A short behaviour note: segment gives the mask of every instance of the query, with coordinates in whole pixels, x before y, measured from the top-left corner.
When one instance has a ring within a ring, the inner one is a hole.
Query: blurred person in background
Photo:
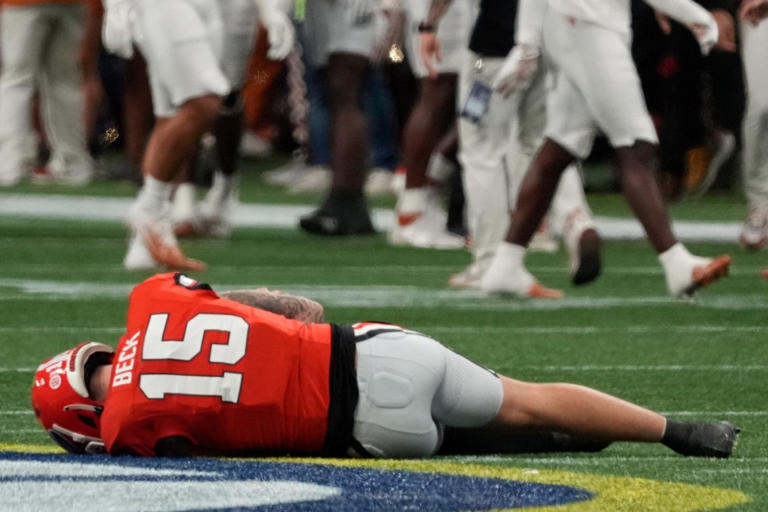
[[[534,75],[543,50],[553,67],[553,87],[548,91],[545,139],[521,184],[516,208],[504,241],[499,244],[492,261],[481,282],[481,288],[487,292],[510,294],[526,298],[539,284],[525,267],[523,260],[531,237],[546,213],[564,170],[573,162],[588,157],[597,131],[604,132],[615,150],[623,192],[632,210],[643,226],[664,270],[668,291],[672,297],[688,297],[701,287],[710,284],[727,273],[731,258],[724,256],[713,259],[694,256],[676,238],[653,173],[658,138],[646,106],[630,48],[631,33],[630,0],[606,3],[600,0],[560,0],[547,5],[537,0],[520,0],[515,48],[510,53],[509,65],[501,74],[500,81],[509,83],[512,90],[526,86]],[[688,26],[695,36],[704,55],[716,44],[731,46],[733,42],[723,38],[716,17],[690,0],[645,0],[651,5]],[[562,292],[550,291],[544,297],[560,297]]]
[[[86,4],[81,0],[3,0],[0,18],[0,181],[0,186],[12,186],[29,177],[36,166],[38,146],[33,126],[33,99],[37,92],[40,103],[40,114],[50,151],[47,169],[54,181],[73,185],[81,185],[90,181],[93,173],[93,162],[87,148],[84,110],[83,73],[80,63],[81,44],[83,40],[86,20]]]
[[[459,137],[460,159],[464,167],[464,189],[467,200],[467,216],[472,245],[473,262],[464,270],[451,277],[448,284],[457,287],[478,287],[507,228],[510,210],[514,208],[520,182],[542,140],[546,116],[544,67],[538,70],[529,87],[513,97],[491,88],[515,42],[516,2],[507,0],[481,0],[469,43],[469,54],[464,56],[461,63]],[[548,218],[554,231],[563,234],[570,257],[570,270],[574,284],[584,284],[595,279],[600,271],[599,238],[586,201],[579,172],[575,164],[567,170],[560,182]],[[421,34],[422,56],[425,66],[431,70],[442,50],[438,28],[443,13],[450,13],[450,6],[467,0],[432,0],[424,25],[430,28]],[[537,295],[546,291],[535,287],[529,294]],[[481,104],[479,111],[471,106]]]
[[[230,85],[230,91],[225,97],[210,131],[213,136],[215,152],[215,168],[213,172],[211,185],[202,201],[198,203],[194,176],[198,161],[193,155],[186,164],[186,180],[176,186],[174,193],[174,208],[173,215],[174,231],[177,236],[212,236],[226,239],[232,232],[232,217],[238,200],[237,177],[240,144],[245,127],[243,104],[241,92],[245,82],[256,78],[245,75],[258,28],[255,22],[257,18],[256,4],[251,0],[229,0],[220,4],[224,28],[221,64],[222,70]],[[268,47],[264,46],[265,55],[269,53]]]
[[[312,65],[320,68],[327,83],[330,109],[331,187],[324,201],[317,209],[300,218],[299,227],[308,233],[335,236],[364,235],[374,233],[364,189],[370,154],[368,121],[362,106],[362,96],[367,74],[382,27],[376,0],[310,0],[306,5],[305,30],[308,44],[304,48]]]
[[[743,0],[740,12],[741,52],[745,73],[747,105],[743,128],[743,170],[745,191],[748,203],[748,212],[740,236],[740,243],[745,247],[753,250],[762,249],[768,242],[768,22],[763,18],[768,17],[768,2],[759,0]]]
[[[105,4],[103,39],[105,48],[115,54],[127,58],[132,57],[134,40],[138,45],[147,62],[156,119],[142,162],[143,185],[129,211],[127,220],[132,232],[124,264],[127,268],[141,268],[154,264],[183,269],[203,269],[205,264],[186,257],[180,249],[172,228],[170,199],[174,181],[192,154],[200,138],[212,125],[231,86],[222,69],[223,23],[219,3],[213,0],[168,0],[161,2],[146,0],[108,0]],[[292,23],[274,0],[258,0],[257,5],[261,21],[268,29],[271,51],[276,58],[285,58],[293,43]]]
[[[391,24],[402,23],[405,29],[404,39],[409,63],[412,71],[419,81],[419,92],[404,128],[402,139],[402,164],[406,174],[405,189],[399,192],[395,212],[396,218],[389,232],[389,241],[394,245],[407,245],[416,247],[442,249],[459,249],[465,246],[465,238],[449,231],[446,226],[447,216],[442,204],[442,192],[439,188],[458,170],[455,163],[437,149],[446,139],[455,138],[455,110],[459,69],[465,54],[474,7],[474,3],[463,1],[453,3],[445,13],[439,30],[425,21],[429,7],[429,0],[409,0],[404,2],[395,0],[389,7],[387,15]],[[427,69],[420,57],[420,35],[424,32],[433,32],[441,44],[440,60]]]
[[[728,166],[736,152],[743,110],[743,92],[742,67],[735,47],[734,0],[701,0],[696,2],[713,13],[723,34],[723,39],[732,42],[727,46],[719,46],[705,56],[700,52],[698,43],[687,27],[663,15],[642,1],[632,1],[633,37],[632,48],[649,111],[653,117],[659,140],[659,183],[664,197],[669,200],[701,196],[715,184],[728,185],[734,175],[721,172],[735,166]]]

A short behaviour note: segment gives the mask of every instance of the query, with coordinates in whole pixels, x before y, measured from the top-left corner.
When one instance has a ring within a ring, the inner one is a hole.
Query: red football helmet
[[[45,361],[37,368],[31,392],[31,400],[35,415],[54,441],[70,453],[103,453],[104,445],[100,437],[100,417],[103,404],[90,400],[85,379],[85,364],[92,355],[101,353],[110,358],[115,353],[109,346],[95,342],[83,342],[74,348]]]

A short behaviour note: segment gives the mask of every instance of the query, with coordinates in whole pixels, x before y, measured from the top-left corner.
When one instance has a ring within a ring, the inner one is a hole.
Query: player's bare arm
[[[453,0],[432,0],[426,17],[423,24],[428,25],[437,26],[445,13],[452,4]]]
[[[221,297],[264,310],[307,323],[318,323],[323,322],[324,309],[321,304],[305,297],[295,296],[279,291],[274,291],[263,288],[251,289],[237,290],[221,293]]]
[[[420,48],[421,58],[431,78],[437,78],[437,72],[433,61],[440,62],[442,59],[440,44],[437,37],[437,26],[445,13],[451,5],[453,0],[432,0],[426,18],[419,24],[420,40]]]

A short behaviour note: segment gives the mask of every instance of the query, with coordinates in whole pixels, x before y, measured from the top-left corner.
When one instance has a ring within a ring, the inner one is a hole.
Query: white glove
[[[346,0],[346,7],[345,12],[354,27],[371,23],[376,10],[373,0]]]
[[[521,44],[513,47],[505,59],[499,71],[492,81],[491,85],[493,89],[505,97],[509,97],[510,95],[527,89],[530,85],[538,69],[538,62],[540,54],[538,47],[531,45]]]
[[[294,44],[295,34],[293,23],[286,13],[278,7],[274,0],[256,0],[259,11],[259,20],[267,31],[268,35],[269,48],[267,53],[267,57],[272,60],[281,60],[285,59],[293,48]]]
[[[131,34],[131,28],[135,15],[131,2],[126,0],[104,0],[104,6],[105,10],[103,19],[102,30],[102,41],[105,49],[109,52],[125,59],[130,59],[133,55],[133,42]]]
[[[702,55],[708,55],[711,50],[718,41],[719,35],[719,31],[718,26],[714,18],[710,14],[710,21],[706,24],[695,24],[690,27],[691,32],[693,33],[699,44]]]

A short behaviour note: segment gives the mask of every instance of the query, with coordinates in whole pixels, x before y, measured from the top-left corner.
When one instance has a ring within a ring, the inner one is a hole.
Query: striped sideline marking
[[[529,311],[533,310],[546,311],[569,309],[599,309],[664,305],[677,306],[685,303],[666,296],[636,297],[578,297],[568,296],[559,300],[530,300],[487,296],[475,290],[432,289],[408,286],[276,285],[265,283],[257,285],[244,283],[236,286],[216,286],[221,291],[242,288],[265,286],[312,298],[330,307],[378,308],[385,307],[447,307],[466,310]],[[0,287],[18,290],[0,292],[0,300],[79,300],[85,298],[127,298],[134,284],[22,279],[0,279]],[[768,294],[763,293],[747,294],[710,295],[702,294],[696,297],[695,304],[701,307],[725,310],[747,310],[768,308]]]
[[[47,194],[22,194],[0,193],[0,216],[36,218],[45,218],[118,222],[124,219],[133,198],[70,196]],[[235,209],[233,221],[236,227],[267,227],[296,229],[299,218],[314,209],[315,205],[253,204],[241,204]],[[673,229],[680,241],[714,241],[735,243],[738,239],[741,222],[707,222],[673,221]],[[597,216],[595,222],[598,230],[604,239],[645,239],[646,235],[640,224],[635,219],[625,219]],[[372,221],[379,230],[386,231],[392,224],[394,216],[391,209],[375,208],[372,211]]]

